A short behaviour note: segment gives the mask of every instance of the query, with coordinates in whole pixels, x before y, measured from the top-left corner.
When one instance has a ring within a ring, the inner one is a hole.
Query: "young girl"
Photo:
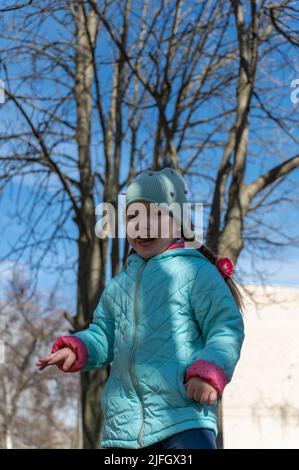
[[[54,364],[65,372],[89,371],[112,363],[111,372],[104,389],[101,404],[104,417],[104,422],[100,447],[105,448],[191,449],[216,448],[217,424],[217,404],[226,384],[230,381],[239,358],[244,336],[244,326],[241,314],[242,300],[238,290],[232,279],[233,263],[227,258],[218,259],[203,245],[198,249],[185,247],[186,223],[181,210],[187,200],[184,179],[170,167],[159,171],[144,171],[128,187],[126,197],[128,241],[131,247],[125,266],[108,284],[102,294],[89,328],[69,336],[59,337],[55,342],[50,355],[39,360],[36,365],[41,369]],[[169,205],[175,201],[180,210],[158,209],[160,202]],[[173,232],[178,226],[182,228],[183,236],[180,240]],[[131,237],[138,219],[139,225],[139,234],[138,238]],[[146,215],[137,219],[134,214],[134,206]],[[161,230],[166,224],[169,231],[167,237]],[[160,223],[154,225],[153,218]]]

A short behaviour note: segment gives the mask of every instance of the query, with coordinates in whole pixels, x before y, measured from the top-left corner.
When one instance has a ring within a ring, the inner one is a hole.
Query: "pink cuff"
[[[222,368],[209,361],[203,360],[197,360],[188,368],[185,377],[185,381],[189,380],[189,378],[194,377],[200,377],[208,381],[217,391],[220,395],[223,393],[224,387],[230,382],[226,374]]]
[[[78,337],[74,336],[62,336],[57,338],[54,343],[52,347],[52,353],[53,353],[65,347],[70,348],[76,355],[76,360],[72,366],[66,371],[63,368],[61,364],[56,364],[58,368],[64,372],[76,372],[82,369],[86,363],[88,358],[88,350],[86,346],[82,340]]]

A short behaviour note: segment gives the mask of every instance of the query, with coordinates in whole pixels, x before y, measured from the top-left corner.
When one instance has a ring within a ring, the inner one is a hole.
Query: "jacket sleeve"
[[[82,331],[74,333],[72,336],[80,339],[84,344],[87,350],[87,360],[81,370],[83,371],[87,371],[102,367],[109,364],[113,361],[114,331],[115,331],[113,315],[108,301],[107,286],[103,292],[96,308],[93,314],[93,319],[88,328]]]
[[[245,336],[244,331],[244,322],[240,311],[228,286],[215,266],[211,264],[205,264],[204,268],[199,270],[193,284],[190,300],[193,311],[202,333],[205,344],[204,348],[198,354],[198,359],[192,363],[186,372],[185,378],[186,382],[190,377],[198,376],[206,380],[214,386],[220,396],[224,388],[231,379],[235,368],[240,356],[243,341]]]

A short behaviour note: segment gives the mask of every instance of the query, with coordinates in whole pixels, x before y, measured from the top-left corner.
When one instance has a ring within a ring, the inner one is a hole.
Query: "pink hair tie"
[[[234,271],[234,265],[232,261],[228,258],[222,257],[223,258],[219,258],[216,263],[216,267],[223,277],[231,277]]]

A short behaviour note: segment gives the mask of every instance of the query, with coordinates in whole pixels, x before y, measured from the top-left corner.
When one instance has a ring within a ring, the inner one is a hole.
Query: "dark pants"
[[[217,449],[216,442],[215,434],[213,430],[204,428],[197,428],[183,431],[168,437],[156,443],[149,446],[142,448],[146,450],[177,449]],[[111,449],[118,449],[116,448],[108,448]]]

